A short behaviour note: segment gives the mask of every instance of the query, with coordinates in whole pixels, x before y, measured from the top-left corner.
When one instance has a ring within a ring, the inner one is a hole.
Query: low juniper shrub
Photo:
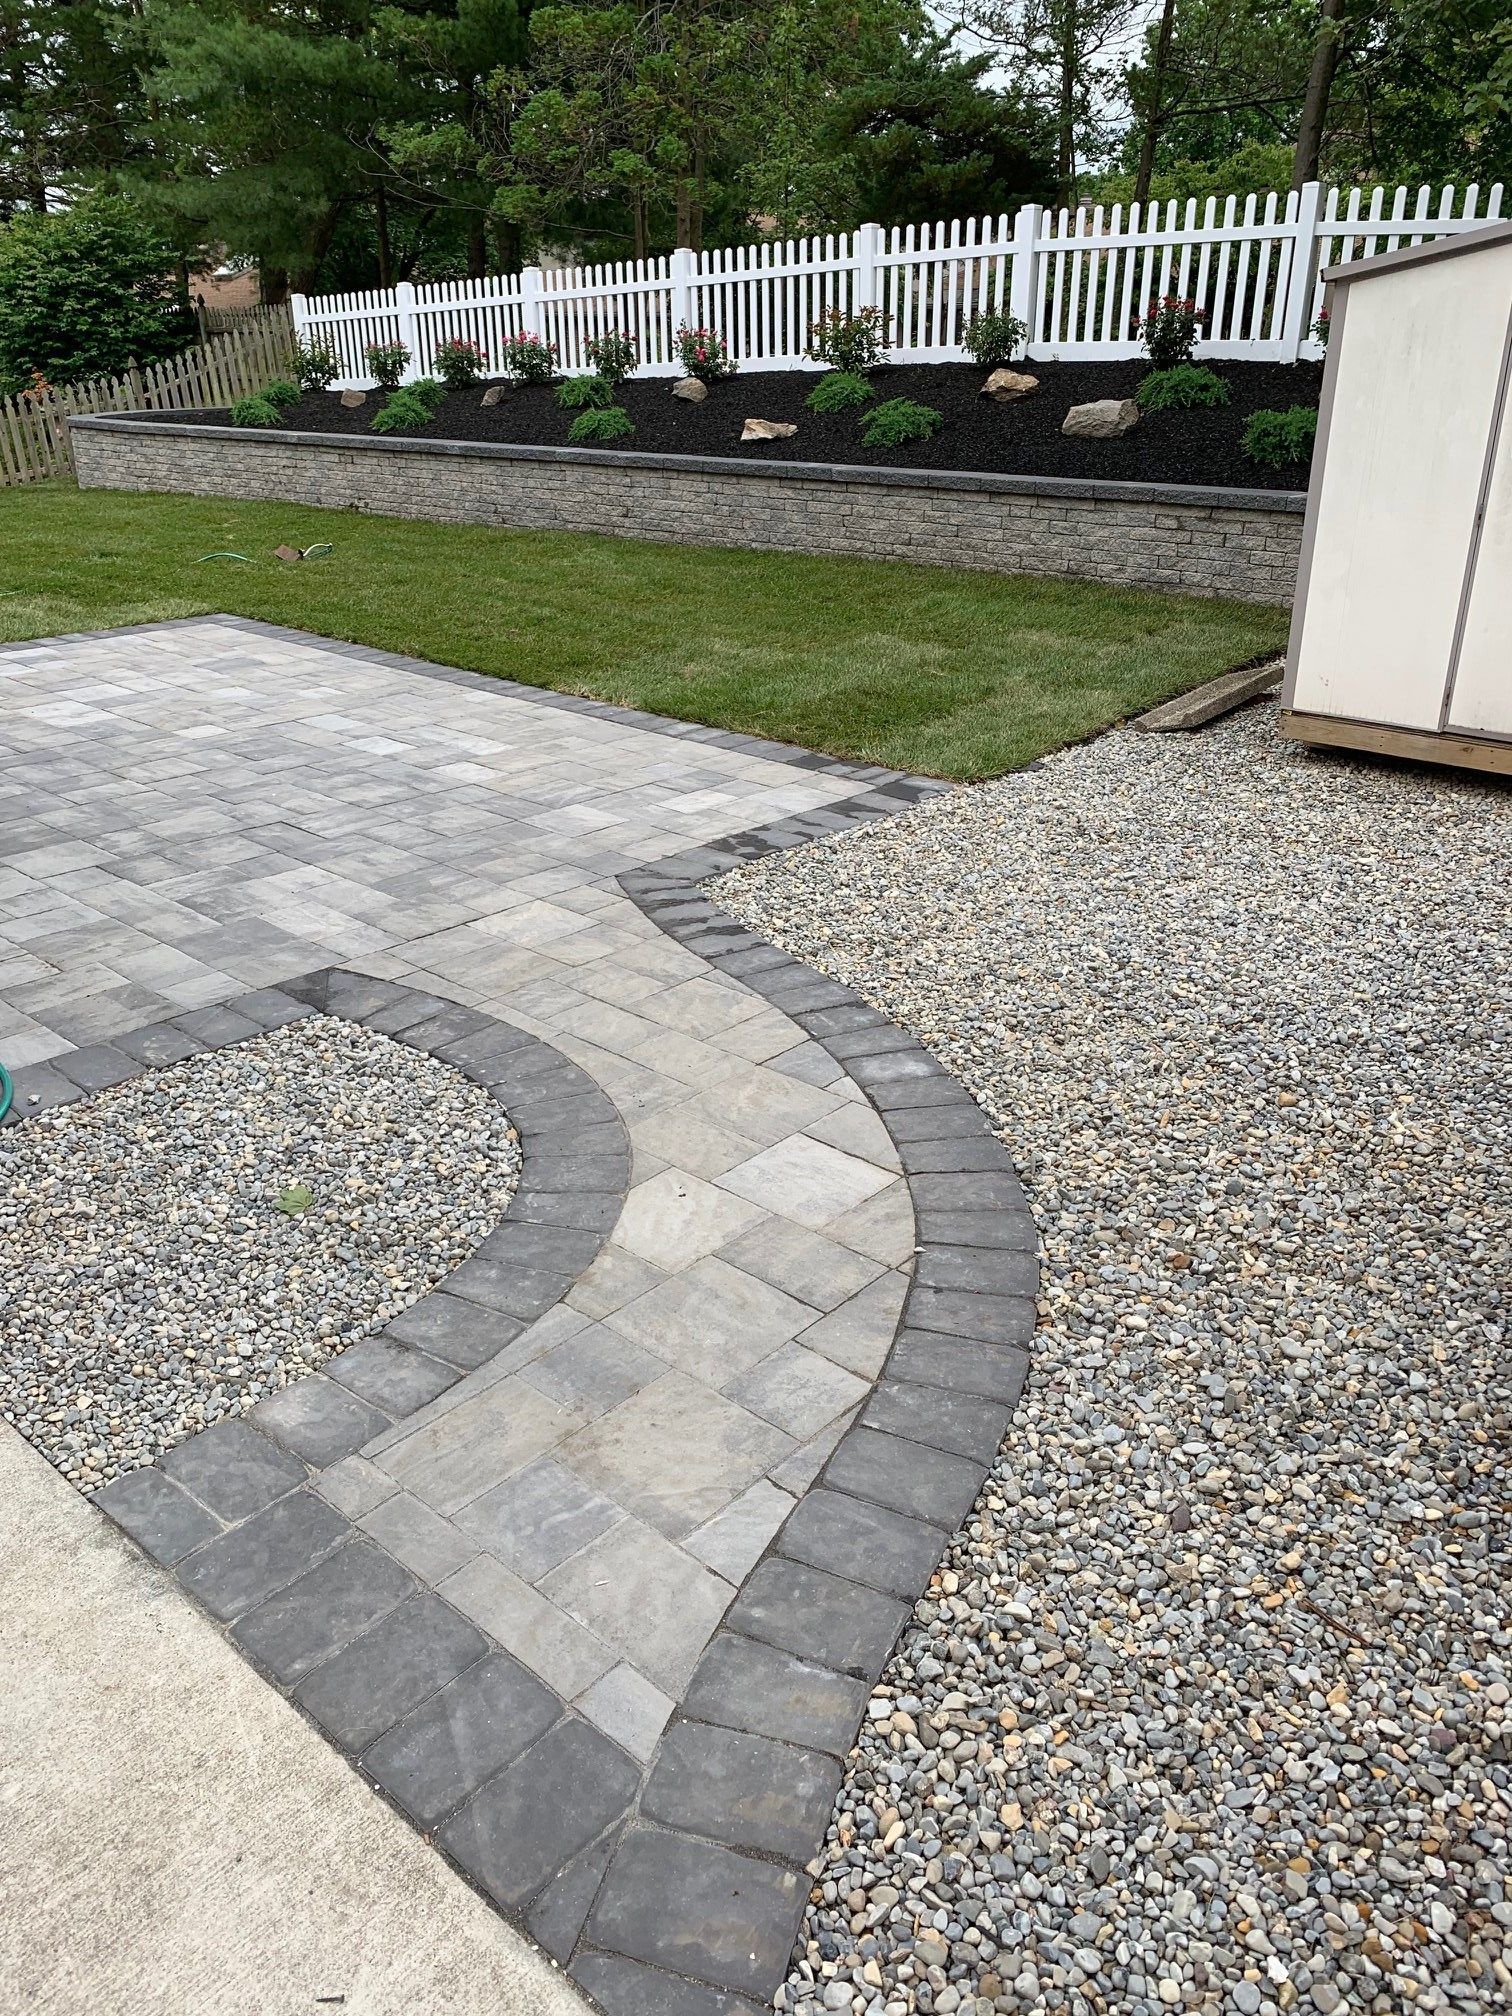
[[[628,413],[621,407],[612,405],[605,408],[589,408],[578,413],[571,423],[568,435],[569,442],[575,445],[612,441],[633,434],[634,425]]]
[[[415,397],[426,407],[428,417],[434,417],[444,401],[447,387],[437,378],[430,375],[412,381],[402,389]]]
[[[409,347],[400,342],[369,344],[363,354],[368,371],[380,389],[391,392],[399,386],[411,357]]]
[[[942,416],[938,410],[910,400],[900,398],[884,402],[867,417],[861,436],[863,445],[870,448],[894,446],[931,437],[941,425]]]
[[[317,338],[301,338],[296,341],[291,361],[291,368],[302,390],[306,392],[326,391],[342,371],[341,358],[332,347]]]
[[[557,349],[529,331],[522,331],[507,339],[503,347],[501,366],[507,376],[521,384],[550,384],[556,373]]]
[[[805,403],[812,412],[822,415],[833,414],[867,405],[877,397],[874,387],[862,376],[851,372],[833,371],[820,378]]]
[[[1156,369],[1161,370],[1190,361],[1198,330],[1199,318],[1195,301],[1171,294],[1151,302],[1144,318],[1136,323],[1135,329]]]
[[[567,378],[556,388],[555,397],[558,404],[567,410],[594,409],[609,409],[615,405],[614,387],[605,377],[593,374],[584,374]]]
[[[434,416],[435,409],[414,384],[400,387],[391,392],[372,419],[371,430],[383,434],[399,431],[410,431],[427,425]]]
[[[1272,468],[1282,468],[1310,461],[1317,427],[1317,410],[1309,406],[1297,405],[1287,409],[1262,409],[1251,414],[1243,427],[1240,447],[1247,458]]]
[[[266,386],[261,396],[281,410],[290,408],[297,405],[302,395],[298,385],[287,379],[276,379]]]
[[[466,338],[453,337],[444,340],[436,346],[434,365],[436,374],[448,390],[462,389],[481,382],[487,367],[487,357],[480,345]]]
[[[1018,356],[1027,336],[1027,325],[1009,312],[987,311],[975,315],[966,326],[962,339],[963,345],[978,367],[995,368],[1009,364]]]
[[[585,358],[593,374],[606,381],[612,386],[631,376],[637,367],[638,355],[634,339],[626,332],[607,332],[589,340],[584,347]]]
[[[1210,369],[1190,363],[1183,363],[1150,373],[1142,381],[1136,391],[1136,400],[1143,412],[1154,413],[1170,409],[1209,408],[1229,403],[1230,395],[1227,385]]]
[[[230,418],[232,425],[240,427],[275,427],[281,423],[282,415],[278,407],[264,395],[240,399],[230,407]]]
[[[680,363],[685,375],[707,383],[714,383],[735,374],[738,368],[729,353],[725,338],[716,330],[682,324],[676,332],[675,343]]]
[[[827,311],[810,327],[807,357],[848,375],[862,375],[886,363],[888,354],[888,323],[881,307],[867,307],[849,315],[835,306]]]

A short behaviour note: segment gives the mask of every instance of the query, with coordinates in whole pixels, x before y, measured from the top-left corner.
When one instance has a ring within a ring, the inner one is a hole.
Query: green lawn
[[[1286,617],[1275,608],[876,562],[687,548],[596,537],[436,525],[285,505],[123,494],[44,484],[0,490],[0,641],[221,610],[905,769],[971,780],[1012,769],[1284,644]],[[285,566],[271,557],[275,545],[333,544],[331,558]],[[199,557],[222,548],[248,556],[253,565]]]

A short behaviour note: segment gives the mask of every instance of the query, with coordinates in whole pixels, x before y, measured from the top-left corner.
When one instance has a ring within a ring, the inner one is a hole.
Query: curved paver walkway
[[[962,1088],[880,1014],[719,915],[698,885],[737,860],[902,808],[938,785],[225,619],[0,652],[14,752],[2,769],[10,864],[0,872],[0,975],[22,1114],[309,1009],[348,1015],[437,1053],[499,1092],[525,1139],[522,1189],[501,1228],[439,1290],[316,1375],[98,1495],[279,1685],[611,2012],[755,2009],[782,1976],[840,1773],[873,1679],[985,1474],[1018,1393],[1034,1316],[1034,1236],[1013,1171]]]

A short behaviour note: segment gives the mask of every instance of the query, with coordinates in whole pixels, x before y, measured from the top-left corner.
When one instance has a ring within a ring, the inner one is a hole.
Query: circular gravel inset
[[[520,1174],[519,1138],[493,1097],[452,1067],[351,1022],[315,1015],[256,1038],[196,1057],[38,1116],[0,1135],[0,1411],[84,1491],[152,1459],[214,1421],[236,1414],[383,1326],[464,1260],[507,1208]]]
[[[1452,773],[1308,757],[1279,742],[1267,707],[1188,739],[1114,734],[1026,773],[733,873],[710,893],[750,926],[851,985],[929,1043],[979,1098],[1023,1170],[1045,1246],[1041,1317],[1028,1388],[993,1474],[886,1670],[840,1795],[781,2008],[933,2016],[1464,2012],[1512,2008],[1508,1836],[1512,1813],[1512,1089],[1512,804],[1505,790]]]

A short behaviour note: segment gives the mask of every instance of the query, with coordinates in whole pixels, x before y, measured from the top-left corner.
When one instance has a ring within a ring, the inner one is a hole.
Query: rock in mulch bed
[[[386,1323],[464,1260],[506,1209],[519,1179],[519,1140],[497,1103],[451,1067],[348,1022],[314,1016],[252,1040],[196,1057],[39,1116],[0,1136],[0,1410],[74,1483],[87,1492],[300,1377]]]
[[[974,1090],[1023,1168],[1044,1240],[1044,1299],[1030,1385],[991,1480],[899,1645],[849,1765],[781,2007],[799,2011],[1254,2015],[1508,2009],[1512,1670],[1512,1100],[1509,1095],[1512,802],[1504,791],[1442,774],[1307,757],[1277,742],[1266,706],[1175,745],[1120,733],[897,820],[739,870],[720,899],[754,927],[854,986],[924,1038]]]

